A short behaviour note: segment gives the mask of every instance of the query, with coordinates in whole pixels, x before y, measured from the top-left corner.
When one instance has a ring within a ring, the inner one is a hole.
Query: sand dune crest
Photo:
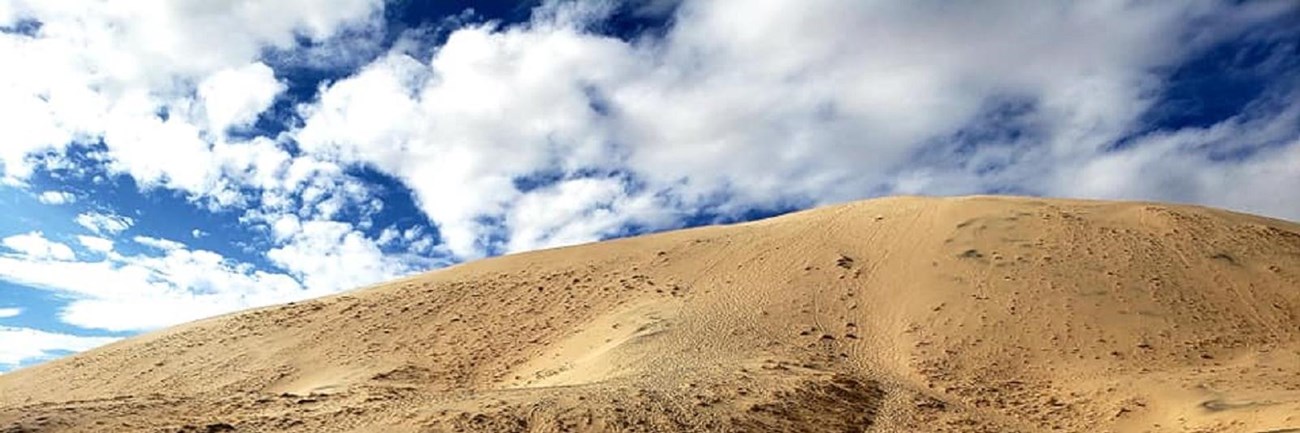
[[[123,431],[336,431],[432,432],[759,431],[870,432],[951,431],[1300,432],[1300,226],[1288,222],[1192,206],[996,197],[930,198],[898,197],[827,207],[746,224],[702,228],[483,260],[328,298],[238,313],[167,329],[0,377],[0,432]]]

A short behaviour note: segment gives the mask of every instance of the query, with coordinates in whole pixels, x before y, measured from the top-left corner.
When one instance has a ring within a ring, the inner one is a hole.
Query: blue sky
[[[0,3],[0,213],[0,372],[84,350],[133,334],[217,314],[319,296],[482,257],[718,222],[744,221],[823,204],[895,194],[997,193],[1198,203],[1296,220],[1300,211],[1300,5],[1284,1],[1089,2],[769,1],[563,1],[515,2],[338,0],[102,2],[88,6],[31,0]]]

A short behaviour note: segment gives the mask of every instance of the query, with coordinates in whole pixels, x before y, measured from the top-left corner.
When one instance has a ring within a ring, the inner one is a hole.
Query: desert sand
[[[897,197],[826,207],[750,223],[699,228],[482,260],[325,298],[226,315],[167,329],[0,376],[0,432],[454,432],[725,432],[758,431],[863,432],[1300,432],[1300,224],[1195,206],[1001,197],[924,198]]]

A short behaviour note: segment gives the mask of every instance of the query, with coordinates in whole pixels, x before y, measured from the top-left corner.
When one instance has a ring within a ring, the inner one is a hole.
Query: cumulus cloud
[[[81,5],[19,0],[6,6],[0,27],[22,21],[40,23],[33,33],[0,32],[0,58],[24,60],[0,70],[0,126],[0,177],[11,183],[20,182],[51,158],[56,160],[72,146],[103,146],[110,171],[132,176],[143,187],[164,187],[187,192],[196,199],[217,198],[220,205],[234,204],[234,187],[224,180],[217,145],[227,128],[248,126],[284,88],[261,58],[267,51],[290,52],[303,43],[319,48],[327,47],[339,33],[355,27],[372,28],[381,16],[382,0],[208,2],[200,0],[186,0],[162,4],[120,1]],[[227,153],[258,148],[235,146],[224,149]]]
[[[277,95],[287,87],[277,80],[272,69],[263,63],[257,62],[242,67],[218,71],[204,80],[198,87],[198,96],[202,99],[208,127],[210,131],[222,132],[232,127],[245,127],[255,120],[257,116],[269,107]]]
[[[413,267],[399,256],[385,254],[376,242],[346,223],[317,220],[301,221],[293,215],[282,215],[273,225],[274,235],[281,245],[267,251],[266,256],[272,263],[289,271],[306,286],[325,293],[345,290],[395,277],[412,271]]]
[[[134,225],[134,219],[128,217],[110,213],[96,212],[89,212],[80,214],[75,218],[75,222],[79,225],[98,234],[117,234],[122,232]]]
[[[1184,197],[1175,187],[1150,184],[1141,173],[1204,170],[1206,182],[1229,182],[1213,175],[1251,172],[1286,181],[1298,170],[1262,153],[1239,160],[1210,160],[1207,140],[1182,146],[1186,159],[1143,158],[1148,168],[1109,152],[1116,142],[1140,130],[1142,116],[1156,101],[1165,71],[1195,53],[1295,8],[1281,6],[1208,2],[1075,4],[1002,2],[939,7],[923,2],[776,2],[704,1],[682,3],[665,36],[626,41],[593,32],[608,11],[582,2],[550,2],[536,12],[532,22],[516,26],[474,25],[459,29],[428,59],[395,52],[323,90],[317,103],[302,108],[305,125],[294,133],[303,150],[319,158],[374,167],[397,177],[413,190],[423,211],[436,223],[447,249],[461,258],[597,239],[641,219],[649,229],[671,227],[675,220],[644,215],[659,208],[734,213],[757,207],[818,204],[891,193],[971,193],[997,191],[1073,196],[1118,196],[1168,200]],[[1300,217],[1300,198],[1263,194],[1246,201],[1220,187],[1205,186],[1192,201]],[[541,176],[559,182],[544,188],[528,188],[519,181]],[[612,193],[613,173],[629,178],[635,187]],[[1297,127],[1280,128],[1279,136],[1296,138]],[[581,190],[576,196],[556,192],[568,188]],[[584,193],[594,202],[578,206]],[[608,206],[618,200],[637,205]]]
[[[4,308],[0,308],[0,318],[10,318],[19,316],[23,312],[23,308],[9,307]]]
[[[72,260],[76,258],[75,254],[71,248],[64,244],[46,239],[41,231],[35,231],[29,233],[11,236],[1,239],[0,243],[8,249],[18,253],[25,258],[42,260],[49,259],[60,261]]]
[[[28,328],[0,326],[0,371],[7,370],[26,362],[38,361],[56,356],[62,353],[81,351],[113,342],[118,338],[100,337],[85,337],[44,331]]]
[[[643,2],[631,6],[636,14],[676,13],[665,32],[624,41],[598,32],[619,3],[546,1],[526,24],[470,24],[455,30],[437,50],[411,50],[403,43],[348,78],[325,84],[317,100],[299,107],[302,124],[287,135],[230,140],[223,131],[249,126],[287,88],[262,52],[288,54],[302,35],[319,44],[345,39],[372,42],[382,4],[363,0],[340,0],[322,3],[273,2],[201,7],[185,1],[164,9],[124,4],[119,13],[19,2],[8,19],[34,19],[44,23],[36,35],[4,34],[5,50],[34,61],[11,72],[14,119],[32,116],[1,156],[7,178],[21,178],[31,171],[33,155],[59,153],[68,145],[102,138],[109,170],[129,175],[145,188],[173,188],[218,208],[242,204],[260,206],[268,216],[294,211],[310,219],[334,220],[352,200],[330,193],[345,188],[345,168],[360,165],[394,176],[412,190],[420,208],[437,226],[442,249],[459,258],[598,239],[633,226],[654,230],[681,223],[669,216],[693,213],[736,214],[757,207],[803,206],[892,193],[963,193],[1009,191],[1034,194],[1191,200],[1295,217],[1294,200],[1263,196],[1247,200],[1205,184],[1194,194],[1154,187],[1132,171],[1143,165],[1109,152],[1115,143],[1141,130],[1142,116],[1156,101],[1168,69],[1204,49],[1295,9],[1287,5],[1198,2],[1061,4],[1004,2],[942,7],[916,2]],[[1295,171],[1256,152],[1234,162],[1205,157],[1209,142],[1182,146],[1184,158],[1147,158],[1155,172],[1204,168],[1205,173],[1261,173],[1287,179]],[[557,191],[568,188],[593,194],[583,206]],[[77,47],[72,65],[48,53],[70,53]],[[537,213],[541,201],[565,212]],[[85,65],[104,71],[90,81]],[[547,179],[540,187],[525,185],[533,178]],[[1279,132],[1294,139],[1296,127]]]
[[[625,227],[632,225],[662,227],[673,223],[678,215],[667,209],[655,198],[646,194],[629,194],[623,180],[615,178],[581,178],[561,182],[523,195],[506,216],[504,224],[512,229],[506,251],[514,252],[597,241],[603,238],[619,235]]]
[[[61,191],[45,191],[40,194],[37,197],[41,203],[51,205],[59,205],[73,203],[76,201],[76,196],[72,193]]]
[[[320,104],[305,108],[306,124],[296,137],[303,149],[326,158],[371,164],[402,179],[415,191],[422,210],[439,224],[440,236],[452,252],[463,257],[479,257],[490,247],[491,225],[484,220],[500,218],[521,193],[513,184],[516,177],[553,168],[561,170],[597,169],[610,158],[603,134],[585,95],[568,81],[576,76],[612,73],[602,52],[622,49],[622,43],[584,37],[572,29],[557,29],[552,33],[515,32],[499,34],[489,25],[454,32],[430,65],[403,55],[393,54],[371,65],[356,76],[336,84],[322,94]]]

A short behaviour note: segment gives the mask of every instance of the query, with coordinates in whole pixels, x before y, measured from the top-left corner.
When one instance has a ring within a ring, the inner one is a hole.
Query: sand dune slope
[[[881,199],[829,207],[747,224],[702,228],[484,260],[333,297],[234,314],[172,328],[0,377],[0,432],[123,431],[488,432],[707,431],[922,432],[1300,432],[1300,226],[1287,222],[1191,206],[992,197],[910,198]]]

